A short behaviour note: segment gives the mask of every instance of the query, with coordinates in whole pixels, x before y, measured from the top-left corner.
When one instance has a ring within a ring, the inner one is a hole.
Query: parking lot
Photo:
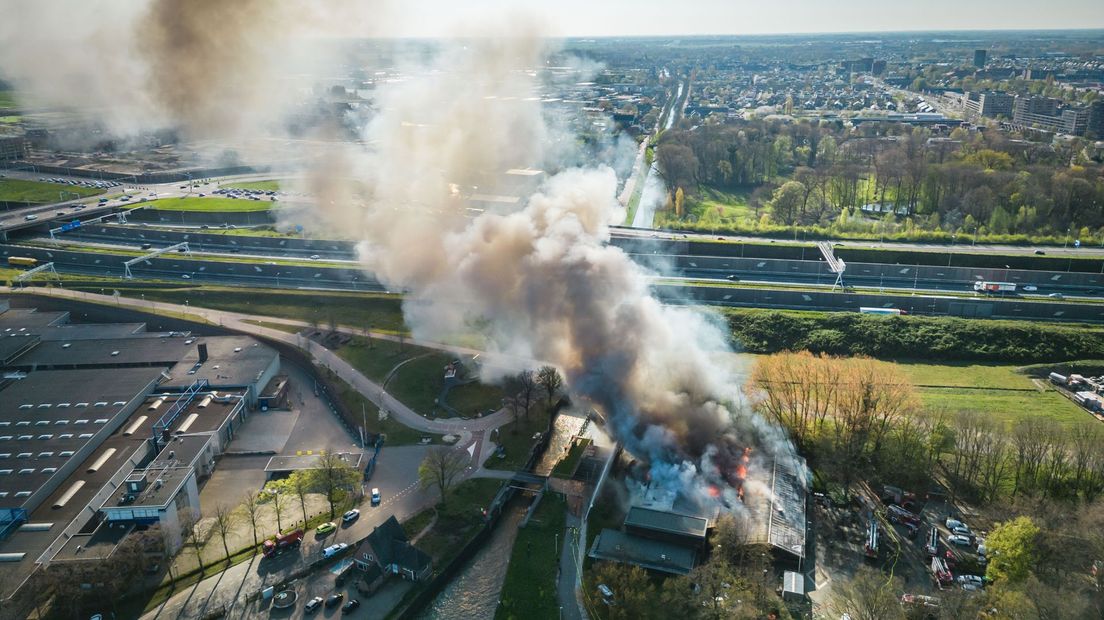
[[[960,540],[956,545],[951,537],[954,533],[946,527],[948,516],[958,516],[954,508],[939,498],[903,500],[910,512],[897,512],[898,516],[912,514],[920,519],[913,528],[907,522],[909,519],[894,515],[888,503],[868,489],[856,488],[845,504],[831,502],[827,497],[816,496],[814,525],[817,565],[814,577],[817,588],[810,595],[820,613],[832,614],[832,588],[846,583],[864,563],[901,580],[904,593],[944,597],[964,588],[959,578],[970,581],[971,575],[984,575],[984,566],[977,563],[976,545]],[[931,557],[925,548],[933,526],[939,534],[938,554],[947,559],[951,571],[957,581],[945,585],[942,591],[932,576]],[[878,524],[878,549],[868,556],[866,547],[872,517]],[[983,539],[984,532],[972,532],[975,541]]]
[[[246,490],[259,490],[266,480],[265,467],[273,454],[293,455],[300,451],[361,451],[359,447],[325,401],[314,394],[313,381],[305,371],[286,362],[282,369],[289,377],[290,409],[284,410],[254,411],[241,427],[209,479],[203,483],[200,494],[203,517],[212,516],[217,505],[235,506],[240,503]]]

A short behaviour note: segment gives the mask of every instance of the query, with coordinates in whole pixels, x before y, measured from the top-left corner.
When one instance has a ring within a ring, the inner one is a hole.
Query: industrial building
[[[11,598],[38,567],[58,562],[106,559],[129,534],[157,524],[170,551],[180,547],[184,525],[199,516],[199,483],[211,474],[216,462],[263,393],[273,397],[286,390],[286,378],[279,376],[280,358],[277,351],[245,336],[198,337],[186,332],[147,332],[143,324],[72,324],[68,313],[12,308],[0,299],[0,364],[4,373],[0,385],[0,601]]]

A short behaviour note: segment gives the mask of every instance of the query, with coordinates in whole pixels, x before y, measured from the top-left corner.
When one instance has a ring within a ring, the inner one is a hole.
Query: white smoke
[[[564,136],[553,136],[539,105],[549,47],[532,21],[515,21],[492,36],[469,37],[444,45],[434,61],[381,93],[379,111],[362,136],[372,149],[356,154],[345,149],[337,169],[354,172],[367,189],[362,201],[325,203],[323,211],[334,225],[363,240],[358,247],[365,269],[393,290],[406,290],[405,316],[416,337],[440,341],[478,329],[493,352],[553,362],[565,371],[571,391],[606,412],[614,436],[650,465],[653,483],[683,490],[721,484],[730,495],[734,468],[744,445],[768,451],[786,441],[773,428],[742,407],[738,382],[722,359],[730,350],[723,320],[694,308],[662,305],[650,292],[650,273],[608,242],[611,224],[622,222],[625,212],[616,201],[617,177],[609,167],[569,168],[551,176],[523,208],[507,213],[466,211],[465,193],[488,183],[507,169],[535,165],[555,170],[562,162],[550,160],[544,141],[568,142]],[[351,194],[327,169],[315,170],[313,185],[323,194],[347,197]]]

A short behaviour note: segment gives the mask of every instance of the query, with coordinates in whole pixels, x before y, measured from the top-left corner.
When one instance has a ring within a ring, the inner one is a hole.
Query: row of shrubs
[[[1059,325],[1029,322],[964,319],[951,317],[881,316],[846,313],[789,312],[749,309],[723,309],[736,343],[744,351],[752,353],[770,353],[786,350],[806,350],[837,355],[862,355],[886,359],[918,359],[938,361],[979,361],[1037,363],[1082,359],[1104,359],[1104,330],[1080,325]]]

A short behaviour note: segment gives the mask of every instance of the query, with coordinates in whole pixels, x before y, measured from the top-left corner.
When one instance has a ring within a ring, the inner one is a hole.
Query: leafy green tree
[[[804,198],[806,189],[802,183],[795,181],[788,181],[776,190],[772,196],[771,207],[774,218],[779,222],[788,225],[793,224]]]
[[[986,576],[995,582],[1007,581],[1013,583],[1021,582],[1029,576],[1035,561],[1035,543],[1040,531],[1030,517],[1022,516],[998,524],[986,539],[986,545],[991,558],[988,564]]]

